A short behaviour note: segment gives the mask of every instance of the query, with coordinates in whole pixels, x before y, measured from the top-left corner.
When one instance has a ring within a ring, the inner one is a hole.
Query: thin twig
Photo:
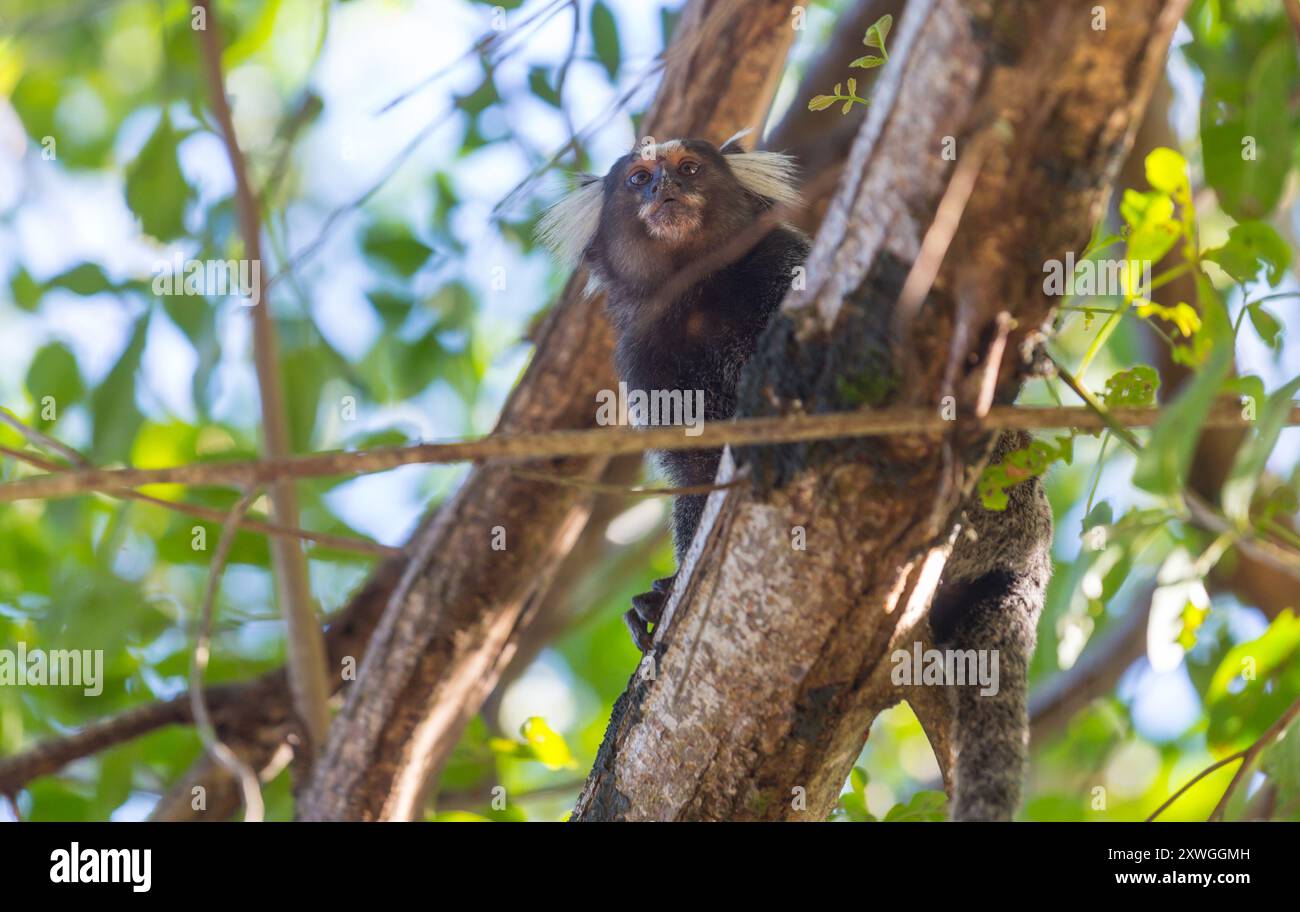
[[[281,611],[286,624],[289,679],[296,709],[309,743],[307,757],[323,744],[329,721],[327,676],[324,643],[314,609],[305,555],[299,544],[274,537],[270,542]],[[260,209],[236,135],[221,66],[222,44],[219,21],[211,0],[197,0],[207,14],[206,28],[197,33],[213,113],[217,119],[234,176],[238,220],[247,258],[255,262],[262,261]],[[289,453],[287,411],[280,379],[278,344],[264,272],[259,270],[260,295],[252,311],[254,359],[261,404],[261,422],[266,453],[272,459],[285,458]],[[277,479],[267,487],[274,520],[287,526],[297,526],[299,511],[296,491],[290,479]]]
[[[1223,758],[1204,769],[1178,790],[1147,818],[1147,822],[1151,822],[1197,782],[1216,770],[1237,760],[1242,761],[1225,791],[1208,818],[1210,822],[1221,819],[1231,796],[1258,755],[1284,732],[1294,718],[1300,714],[1300,699],[1298,699],[1250,745]]]
[[[832,439],[942,433],[952,424],[933,408],[900,408],[894,409],[757,417],[702,423],[698,437],[686,436],[680,426],[639,428],[613,427],[501,434],[459,441],[386,447],[362,451],[333,451],[274,459],[202,463],[155,469],[95,469],[36,476],[0,484],[0,502],[55,497],[163,483],[241,487],[283,480],[374,473],[412,464],[443,464],[483,460],[517,463],[570,456],[614,455],[655,450],[716,449],[726,445],[790,443]],[[1164,413],[1159,409],[1129,408],[1106,410],[1104,418],[1089,407],[1036,407],[994,406],[978,425],[988,430],[1025,430],[1068,427],[1091,432],[1109,427],[1149,427]],[[1217,404],[1207,416],[1204,427],[1247,427],[1235,403]],[[1299,404],[1288,415],[1288,424],[1300,425]]]
[[[382,557],[397,556],[405,553],[402,549],[363,539],[290,527],[245,517],[241,522],[241,529],[266,535],[306,541],[320,547]],[[122,490],[106,492],[108,495],[150,504],[215,523],[223,522],[226,518],[225,511],[200,505],[164,499],[127,488]],[[0,453],[48,472],[68,471],[68,467],[51,461],[33,453],[0,445]],[[67,446],[67,451],[81,457],[79,452]],[[89,462],[75,461],[79,465],[89,466]],[[25,433],[31,429],[19,423]]]
[[[252,503],[257,490],[249,488],[231,510],[213,555],[207,586],[195,633],[190,672],[190,694],[195,727],[208,753],[237,778],[241,785],[246,822],[260,822],[264,815],[264,808],[257,774],[219,738],[207,706],[203,678],[210,657],[212,617],[215,599],[240,519]]]

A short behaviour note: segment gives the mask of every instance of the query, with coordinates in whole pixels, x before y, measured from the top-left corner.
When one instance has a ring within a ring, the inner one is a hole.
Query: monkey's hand
[[[671,576],[653,581],[651,591],[634,596],[632,600],[633,608],[624,614],[624,619],[628,626],[635,644],[644,653],[649,652],[652,644],[652,636],[648,625],[658,624],[676,576]]]

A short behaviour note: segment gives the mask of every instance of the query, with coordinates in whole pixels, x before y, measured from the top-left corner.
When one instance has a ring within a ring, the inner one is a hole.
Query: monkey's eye
[[[643,186],[649,182],[651,176],[649,172],[640,168],[630,174],[627,180],[630,185],[635,186]]]
[[[677,169],[679,173],[688,176],[696,174],[699,169],[699,164],[692,160],[686,160],[679,165]]]

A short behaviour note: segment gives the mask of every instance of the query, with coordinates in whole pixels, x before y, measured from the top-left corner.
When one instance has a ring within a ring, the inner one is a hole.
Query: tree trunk
[[[454,497],[411,542],[411,564],[373,636],[358,675],[298,806],[302,819],[413,819],[421,814],[428,779],[445,759],[512,655],[514,639],[587,520],[593,497],[579,488],[522,480],[506,466],[477,467]],[[663,137],[689,135],[720,141],[738,129],[762,124],[792,38],[788,3],[764,0],[747,3],[742,17],[725,0],[693,0],[682,17],[656,103],[646,118],[647,132]],[[612,387],[612,339],[598,299],[581,295],[582,277],[574,277],[548,321],[535,358],[504,410],[498,431],[576,428],[593,425],[597,390]],[[569,459],[532,467],[566,477],[596,480],[606,459]]]
[[[1044,262],[1084,248],[1158,76],[1185,0],[1140,0],[1105,6],[1105,29],[1096,31],[1092,0],[911,0],[896,31],[891,54],[807,266],[808,290],[792,294],[755,360],[766,384],[749,398],[752,406],[819,411],[852,407],[844,387],[893,385],[856,400],[935,405],[953,395],[963,415],[976,415],[995,380],[1004,395],[1017,388],[1020,347],[1050,313],[1042,290]],[[990,448],[966,420],[944,439],[919,438],[742,453],[741,468],[725,458],[720,478],[749,474],[754,488],[714,492],[647,657],[616,706],[603,745],[574,813],[574,820],[824,819],[832,808],[875,715],[904,696],[889,683],[892,649],[928,639],[927,608],[946,556],[953,517]],[[949,761],[942,706],[920,712],[945,770]]]

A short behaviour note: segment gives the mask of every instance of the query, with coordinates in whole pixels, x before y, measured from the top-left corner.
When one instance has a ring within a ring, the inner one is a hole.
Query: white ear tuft
[[[779,204],[796,205],[800,202],[800,196],[795,184],[798,169],[794,158],[787,154],[763,151],[728,154],[725,159],[739,183],[751,192]]]
[[[582,186],[562,198],[544,213],[537,226],[536,235],[540,242],[553,251],[559,261],[565,266],[571,268],[577,265],[598,229],[603,199],[603,185],[599,178],[587,178]]]
[[[730,137],[718,147],[718,151],[723,155],[742,153],[744,151],[739,145],[739,141],[753,132],[753,127],[747,127],[737,132]]]

